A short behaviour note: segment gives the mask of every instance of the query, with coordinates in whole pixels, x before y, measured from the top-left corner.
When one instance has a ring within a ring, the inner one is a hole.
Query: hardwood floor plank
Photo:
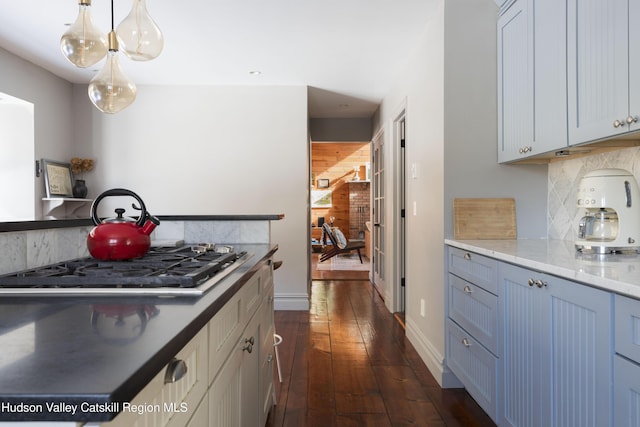
[[[323,280],[312,282],[311,309],[307,312],[295,311],[279,311],[275,313],[276,332],[284,338],[279,350],[283,379],[282,384],[276,382],[277,404],[270,413],[267,427],[299,427],[312,426],[333,427],[371,426],[376,427],[400,426],[441,427],[482,427],[495,425],[464,389],[441,389],[405,335],[404,329],[389,311],[373,286],[366,280],[349,280],[331,281]]]

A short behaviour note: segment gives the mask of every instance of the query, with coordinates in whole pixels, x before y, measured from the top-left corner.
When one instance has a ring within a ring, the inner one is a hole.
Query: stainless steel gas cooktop
[[[200,296],[242,265],[254,255],[243,252],[236,252],[233,247],[200,244],[183,246],[178,248],[152,248],[144,257],[122,261],[102,261],[90,257],[63,262],[0,276],[0,295],[27,296],[107,296],[130,295],[153,296]]]

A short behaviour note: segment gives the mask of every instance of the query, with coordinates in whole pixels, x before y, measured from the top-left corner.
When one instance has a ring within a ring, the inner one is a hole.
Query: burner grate
[[[118,261],[103,261],[90,258],[79,259],[6,275],[0,276],[0,288],[167,288],[193,288],[207,281],[239,259],[246,256],[246,252],[217,253],[212,251],[198,253],[191,251],[190,247],[152,250],[144,257],[132,260]]]

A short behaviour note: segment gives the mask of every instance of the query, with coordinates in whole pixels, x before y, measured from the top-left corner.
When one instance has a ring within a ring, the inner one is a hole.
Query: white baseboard
[[[305,293],[304,294],[292,293],[276,293],[274,296],[274,310],[291,311],[308,311],[310,308],[309,295]]]
[[[455,375],[444,365],[444,357],[428,339],[422,334],[411,319],[406,319],[406,335],[409,340],[416,350],[427,367],[438,383],[443,388],[461,388],[462,385]]]

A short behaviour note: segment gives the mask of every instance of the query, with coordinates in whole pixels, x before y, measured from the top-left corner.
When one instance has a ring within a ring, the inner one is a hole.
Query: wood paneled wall
[[[354,177],[354,166],[360,169],[359,175],[361,180],[365,180],[365,165],[370,162],[370,143],[351,143],[334,142],[330,143],[312,143],[312,177],[311,190],[317,190],[318,179],[329,179],[330,185],[328,189],[332,191],[332,208],[312,208],[312,224],[317,226],[319,217],[324,217],[327,223],[331,215],[335,217],[334,225],[340,228],[349,239],[358,238],[358,230],[355,230],[355,237],[350,225],[350,184]],[[358,203],[364,203],[359,198]],[[367,207],[367,220],[369,220]],[[359,188],[362,184],[356,184]]]

